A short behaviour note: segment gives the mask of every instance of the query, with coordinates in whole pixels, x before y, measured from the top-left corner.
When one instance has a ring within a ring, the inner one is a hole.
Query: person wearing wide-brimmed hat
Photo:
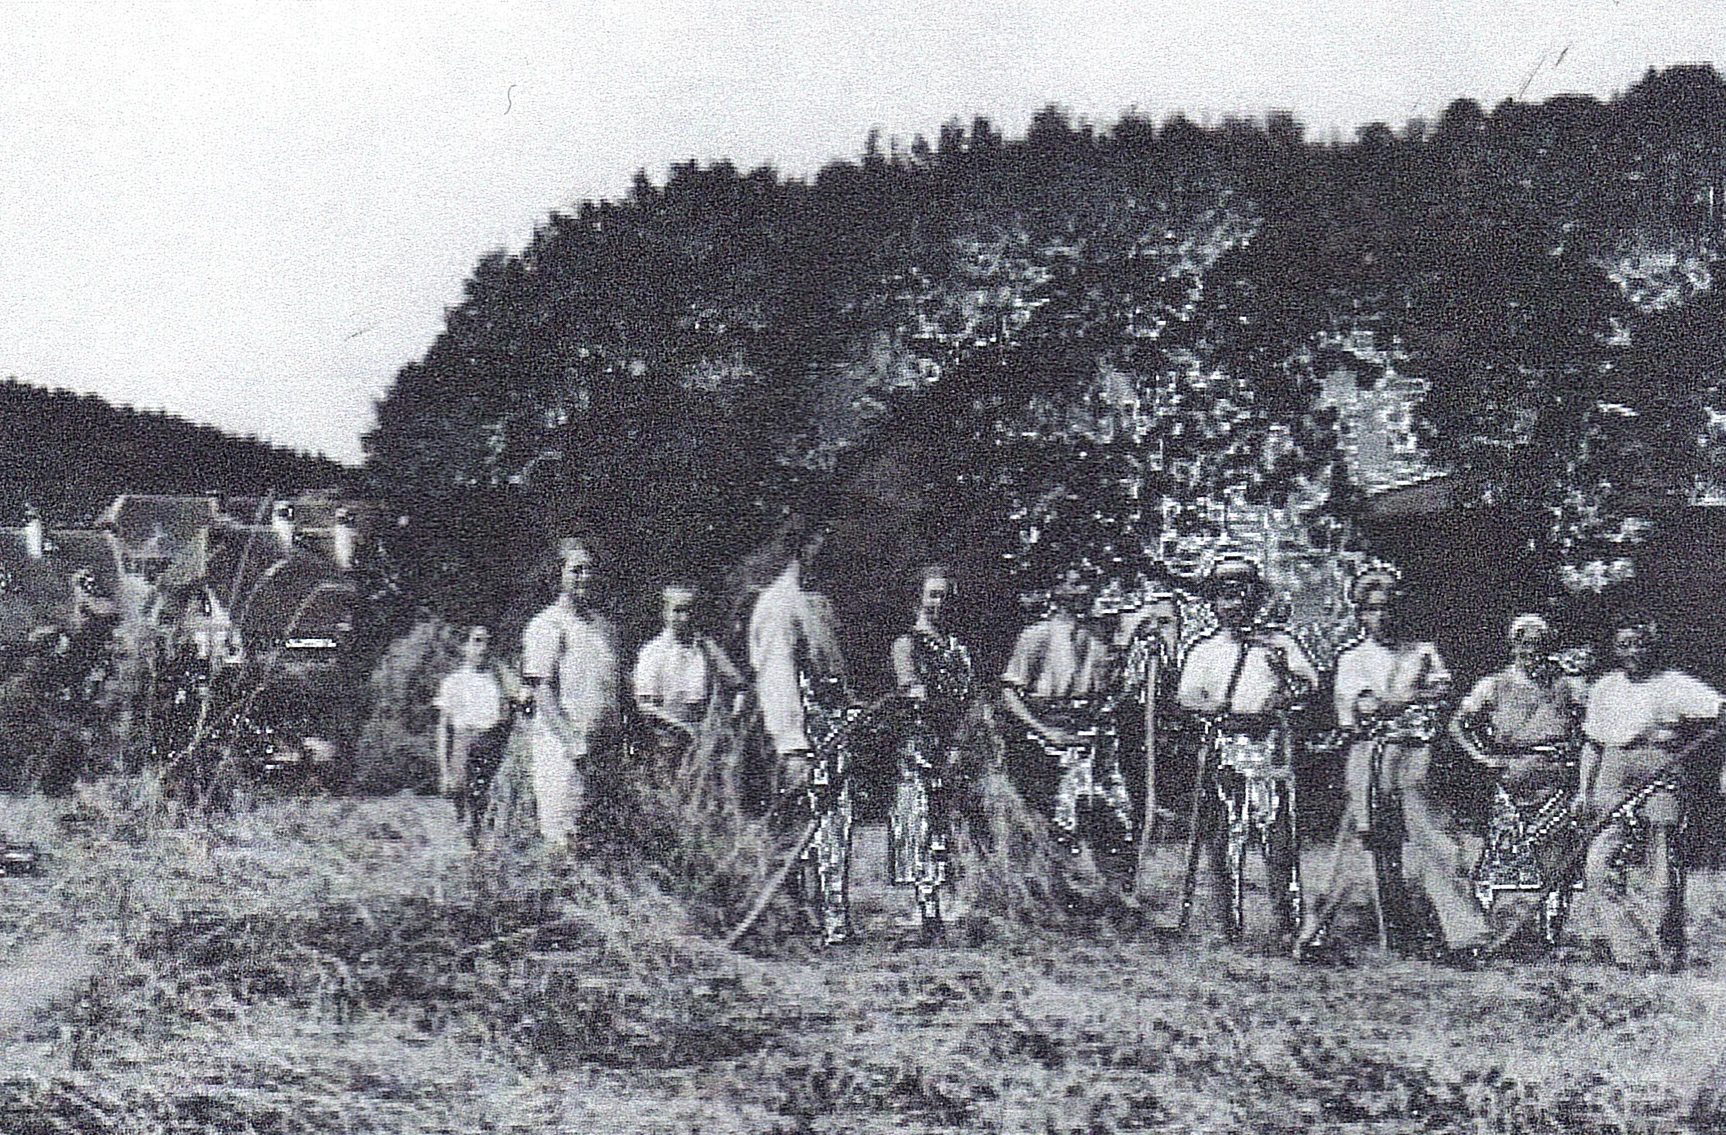
[[[1249,844],[1256,838],[1264,855],[1273,934],[1283,949],[1291,943],[1301,910],[1292,759],[1293,737],[1287,713],[1318,686],[1318,674],[1298,642],[1284,630],[1257,625],[1270,591],[1256,563],[1244,557],[1224,556],[1214,564],[1201,588],[1218,618],[1218,629],[1192,646],[1183,662],[1177,689],[1178,705],[1205,718],[1207,739],[1201,759],[1205,762],[1196,789],[1194,853],[1208,851],[1217,910],[1230,939],[1239,939],[1244,931],[1245,859]],[[1193,899],[1190,892],[1182,896],[1184,922]],[[1198,864],[1187,865],[1190,880]]]
[[[1051,820],[1056,838],[1078,854],[1088,845],[1106,857],[1123,854],[1132,841],[1131,806],[1120,767],[1108,697],[1114,676],[1111,644],[1079,619],[1091,593],[1078,569],[1066,569],[1050,591],[1050,614],[1022,630],[1001,676],[1003,704],[1024,727],[1042,767],[1030,771],[1039,788],[1052,787]]]
[[[1414,909],[1405,889],[1411,883],[1427,897],[1438,917],[1445,958],[1472,964],[1489,936],[1483,912],[1474,897],[1462,847],[1449,833],[1429,784],[1432,744],[1441,726],[1437,703],[1451,689],[1452,675],[1433,643],[1410,638],[1405,627],[1406,596],[1394,569],[1374,568],[1357,577],[1350,592],[1365,637],[1339,655],[1333,687],[1338,725],[1354,735],[1345,766],[1343,810],[1327,882],[1309,908],[1299,947],[1304,952],[1319,943],[1342,908],[1365,897],[1375,905],[1381,945],[1394,936],[1411,944],[1416,936]]]
[[[1587,690],[1581,681],[1564,673],[1551,657],[1556,640],[1552,626],[1538,613],[1516,615],[1509,627],[1510,665],[1480,679],[1460,704],[1449,724],[1449,735],[1464,753],[1496,773],[1497,783],[1488,820],[1486,845],[1474,874],[1476,894],[1490,912],[1500,892],[1511,895],[1510,909],[1532,900],[1540,905],[1527,919],[1539,918],[1543,938],[1552,943],[1561,923],[1570,886],[1558,871],[1576,831],[1568,811],[1576,790],[1576,757]]]
[[[1582,727],[1585,738],[1579,773],[1578,811],[1595,825],[1597,834],[1586,854],[1583,892],[1574,904],[1569,923],[1584,943],[1603,944],[1620,967],[1677,969],[1682,965],[1685,940],[1684,874],[1677,845],[1687,787],[1692,789],[1691,756],[1717,737],[1723,704],[1721,694],[1695,677],[1659,664],[1659,628],[1647,613],[1627,605],[1616,617],[1613,650],[1620,667],[1600,678],[1591,689]]]

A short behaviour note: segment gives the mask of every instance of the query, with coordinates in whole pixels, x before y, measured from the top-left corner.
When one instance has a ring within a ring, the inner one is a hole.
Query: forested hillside
[[[352,472],[329,460],[235,436],[162,413],[117,407],[96,396],[40,388],[12,379],[0,383],[0,480],[0,525],[21,523],[26,503],[34,504],[55,527],[74,527],[90,521],[120,493],[198,493],[210,491],[255,494],[268,489],[337,486]]]
[[[1554,567],[1614,534],[1624,512],[1688,500],[1714,479],[1710,427],[1726,362],[1726,322],[1714,273],[1726,207],[1726,83],[1708,66],[1654,72],[1610,101],[1573,96],[1491,109],[1458,100],[1437,121],[1365,127],[1352,141],[1310,140],[1289,115],[1205,125],[1128,117],[1104,129],[1047,109],[1022,138],[1006,139],[983,119],[830,166],[808,181],[689,162],[615,200],[552,215],[521,253],[484,259],[427,356],[401,371],[366,442],[372,490],[408,520],[390,537],[406,590],[453,613],[495,616],[521,591],[522,570],[543,533],[577,524],[610,534],[628,583],[668,572],[716,575],[759,541],[785,505],[831,493],[849,506],[854,584],[933,552],[958,559],[1002,589],[1083,554],[1104,570],[1134,562],[1165,527],[1204,528],[1218,500],[1321,502],[1320,513],[1345,518],[1361,504],[1360,469],[1344,459],[1376,425],[1348,419],[1346,391],[1396,383],[1416,405],[1405,459],[1462,474],[1473,501],[1516,509]]]

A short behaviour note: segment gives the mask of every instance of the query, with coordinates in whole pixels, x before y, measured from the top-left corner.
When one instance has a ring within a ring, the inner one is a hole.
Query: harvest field
[[[642,882],[546,865],[531,854],[474,856],[456,834],[446,803],[424,798],[275,800],[230,816],[171,823],[144,782],[109,780],[62,801],[18,797],[0,801],[0,827],[49,851],[40,876],[2,879],[0,1132],[46,1132],[843,1132],[1416,1131],[1613,1132],[1726,1129],[1726,890],[1712,874],[1693,879],[1695,959],[1685,975],[1630,977],[1594,964],[1501,963],[1475,974],[1363,953],[1351,965],[1307,967],[1241,950],[1107,930],[1083,936],[992,925],[947,948],[918,947],[898,923],[898,896],[880,886],[879,829],[860,830],[860,943],[821,954],[791,943],[772,957],[745,956],[692,933],[677,906]]]

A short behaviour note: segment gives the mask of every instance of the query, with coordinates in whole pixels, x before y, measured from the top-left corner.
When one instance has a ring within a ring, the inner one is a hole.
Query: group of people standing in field
[[[891,879],[912,891],[925,935],[940,936],[956,870],[957,812],[981,737],[990,738],[984,764],[1007,765],[1063,859],[1087,862],[1131,904],[1184,932],[1201,915],[1235,942],[1247,937],[1252,894],[1262,890],[1272,948],[1319,960],[1361,938],[1466,966],[1502,947],[1575,939],[1628,968],[1677,968],[1684,957],[1684,881],[1677,834],[1722,709],[1720,693],[1661,662],[1654,620],[1626,608],[1615,621],[1610,670],[1591,681],[1556,664],[1554,631],[1540,615],[1522,614],[1509,625],[1509,665],[1482,679],[1452,708],[1453,676],[1434,644],[1408,635],[1403,588],[1393,569],[1363,570],[1349,588],[1360,634],[1323,676],[1291,634],[1262,620],[1271,591],[1253,560],[1225,555],[1190,589],[1209,603],[1216,628],[1186,643],[1179,595],[1152,593],[1110,622],[1092,617],[1092,592],[1076,569],[1051,581],[1048,613],[1020,631],[997,683],[985,681],[950,623],[958,583],[944,565],[923,568],[907,630],[890,645],[894,694],[865,707],[849,680],[835,606],[805,575],[827,532],[794,516],[782,532],[783,566],[748,610],[742,665],[696,627],[697,589],[681,582],[664,587],[663,630],[642,647],[627,678],[616,631],[594,604],[594,551],[580,539],[562,542],[559,595],[523,631],[518,693],[487,670],[485,627],[468,633],[462,665],[439,690],[438,753],[442,779],[460,817],[477,824],[479,769],[492,767],[517,705],[526,713],[538,831],[552,846],[579,847],[589,780],[621,759],[627,700],[669,753],[696,745],[710,724],[758,704],[793,888],[823,943],[848,939],[856,736],[868,721],[890,720],[897,766],[887,821]],[[1123,767],[1123,738],[1137,733],[1165,767],[1191,768],[1186,852],[1171,886],[1146,869],[1161,809],[1154,761],[1136,802]],[[1445,741],[1492,776],[1493,798],[1483,840],[1464,837],[1434,769],[1435,744]],[[1314,782],[1309,709],[1328,689],[1344,759],[1340,788]],[[1302,791],[1321,793],[1319,813],[1341,816],[1315,879],[1302,878]]]

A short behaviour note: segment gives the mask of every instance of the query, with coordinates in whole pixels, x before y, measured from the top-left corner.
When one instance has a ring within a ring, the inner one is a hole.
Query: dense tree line
[[[0,524],[21,524],[27,503],[40,510],[51,526],[70,527],[88,523],[121,493],[201,493],[210,491],[254,494],[273,486],[283,489],[341,484],[353,472],[330,460],[236,436],[161,412],[114,406],[98,396],[44,389],[10,378],[0,382],[0,451],[7,455],[0,467]]]
[[[838,493],[874,555],[848,592],[857,604],[888,604],[862,577],[930,553],[956,557],[1003,588],[1077,554],[1129,564],[1166,524],[1204,526],[1204,503],[1225,494],[1270,504],[1317,496],[1342,517],[1360,502],[1338,457],[1346,434],[1325,384],[1342,361],[1364,386],[1389,369],[1426,387],[1415,424],[1431,463],[1461,473],[1476,501],[1516,509],[1554,565],[1613,535],[1624,513],[1686,498],[1714,456],[1702,445],[1726,364],[1720,291],[1711,280],[1726,211],[1726,83],[1709,67],[1673,67],[1606,101],[1574,96],[1485,108],[1460,99],[1435,123],[1365,126],[1352,141],[1311,141],[1290,115],[1209,125],[1128,117],[1104,130],[1046,109],[1014,140],[981,119],[830,166],[808,180],[692,162],[674,167],[662,185],[640,176],[629,196],[552,215],[521,253],[486,257],[426,357],[401,371],[366,442],[371,487],[405,522],[388,535],[400,593],[457,617],[497,618],[514,601],[543,534],[576,525],[608,534],[630,585],[670,573],[715,576],[763,538],[784,506]],[[1366,331],[1378,350],[1342,358],[1340,345]]]

